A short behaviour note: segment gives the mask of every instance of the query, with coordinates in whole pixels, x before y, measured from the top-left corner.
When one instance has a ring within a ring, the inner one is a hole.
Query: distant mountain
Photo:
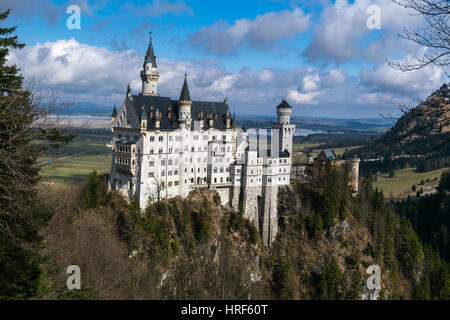
[[[107,106],[86,102],[78,102],[73,104],[66,108],[62,108],[58,110],[55,113],[63,115],[81,115],[102,116],[110,116],[112,112],[113,108],[112,106]]]

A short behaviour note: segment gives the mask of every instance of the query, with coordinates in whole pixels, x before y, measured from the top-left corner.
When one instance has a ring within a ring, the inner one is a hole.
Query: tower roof
[[[115,118],[117,115],[116,105],[114,105],[114,108],[112,113],[112,117]]]
[[[276,107],[278,108],[292,108],[287,102],[285,99],[282,99],[281,103]]]
[[[146,53],[145,62],[146,63],[150,62],[154,68],[157,68],[156,60],[156,56],[154,54],[154,49],[153,51],[151,32],[150,35],[150,39],[149,46]]]
[[[183,86],[180,97],[180,100],[189,101],[191,100],[187,82],[187,75],[185,72],[185,77]]]

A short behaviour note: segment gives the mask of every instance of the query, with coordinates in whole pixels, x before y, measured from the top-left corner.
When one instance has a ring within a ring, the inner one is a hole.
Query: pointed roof
[[[117,115],[117,111],[116,106],[114,103],[114,108],[112,113],[112,117],[115,118]]]
[[[278,108],[293,108],[287,103],[286,99],[282,99],[281,103],[276,107]]]
[[[146,53],[145,62],[146,63],[150,62],[154,68],[157,68],[156,59],[156,57],[154,53],[152,42],[151,31],[150,33],[150,39],[149,46]]]
[[[191,100],[187,82],[187,75],[185,72],[185,77],[183,86],[180,97],[180,100],[189,101]]]

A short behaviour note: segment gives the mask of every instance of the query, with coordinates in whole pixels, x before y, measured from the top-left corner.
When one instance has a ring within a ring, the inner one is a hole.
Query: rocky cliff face
[[[370,265],[379,263],[377,256],[378,247],[372,233],[358,218],[361,210],[371,211],[370,204],[362,200],[354,200],[344,208],[346,213],[329,229],[324,229],[312,237],[311,220],[324,191],[319,187],[293,185],[279,189],[279,233],[271,248],[261,244],[256,228],[239,214],[222,207],[216,194],[207,189],[193,191],[187,199],[177,198],[166,200],[145,209],[143,215],[138,214],[132,200],[129,205],[116,193],[109,194],[107,202],[96,209],[84,210],[78,206],[77,191],[60,197],[57,211],[45,233],[49,262],[46,266],[48,288],[41,293],[43,298],[64,298],[69,294],[65,288],[66,276],[64,266],[74,264],[80,265],[83,276],[82,298],[111,299],[317,299],[360,299],[365,286],[366,268]],[[382,298],[409,297],[410,288],[400,272],[391,267],[382,266]]]

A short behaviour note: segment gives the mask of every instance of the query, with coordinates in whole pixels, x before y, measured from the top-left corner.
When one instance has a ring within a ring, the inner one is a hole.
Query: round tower
[[[290,119],[292,112],[292,107],[287,103],[285,99],[282,100],[282,101],[277,107],[278,123],[281,124],[287,125],[290,124]]]
[[[180,104],[179,114],[179,118],[181,122],[189,122],[191,119],[191,110],[192,102],[191,100],[187,82],[187,75],[185,72],[185,77],[183,87],[180,96],[179,104]]]
[[[357,194],[359,191],[359,171],[360,159],[355,157],[351,161],[351,171],[352,169],[351,176],[351,185],[354,193]]]
[[[148,49],[146,55],[142,72],[141,70],[142,90],[142,95],[158,96],[157,84],[159,79],[159,73],[157,68],[156,59],[153,48],[152,43],[152,38],[150,35],[150,41]]]

